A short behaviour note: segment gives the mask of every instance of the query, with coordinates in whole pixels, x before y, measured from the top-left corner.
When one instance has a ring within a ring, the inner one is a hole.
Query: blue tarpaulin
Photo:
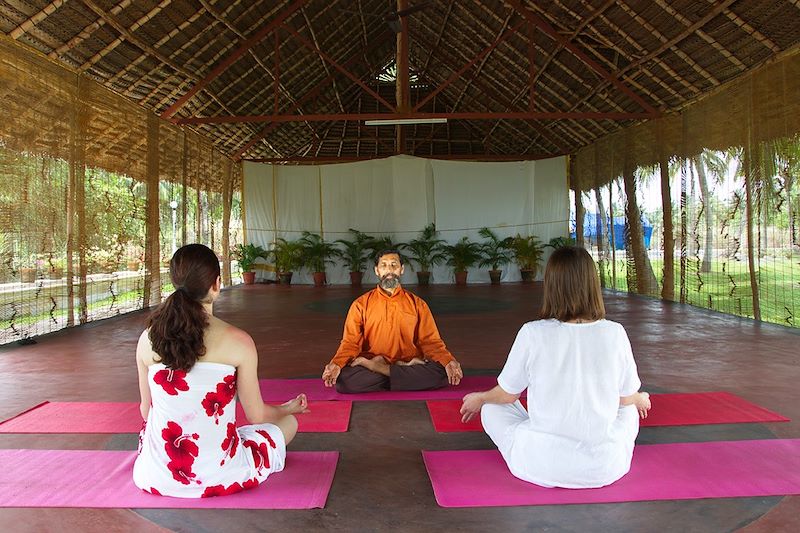
[[[596,243],[599,235],[602,231],[601,214],[597,213],[586,213],[584,219],[584,240],[588,242]],[[622,250],[625,246],[625,216],[614,217],[614,245],[615,249]],[[643,215],[642,220],[645,247],[649,250],[653,227]],[[575,239],[575,221],[572,220],[572,228],[571,237]],[[607,243],[611,244],[611,234],[605,236]],[[608,217],[606,214],[606,219],[608,222]]]

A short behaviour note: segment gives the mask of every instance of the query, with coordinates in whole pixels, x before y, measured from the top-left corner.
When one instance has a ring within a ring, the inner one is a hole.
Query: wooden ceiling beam
[[[378,159],[382,159],[390,156],[346,156],[342,157],[332,156],[300,157],[258,158],[249,158],[243,160],[248,162],[271,163],[275,164],[279,163],[316,164],[351,162],[364,161]],[[491,161],[503,162],[522,161],[528,161],[560,156],[565,154],[508,154],[488,155],[454,154],[452,155],[435,155],[428,157],[429,159],[484,162]]]
[[[444,17],[444,20],[437,34],[437,37],[426,59],[423,67],[418,74],[420,78],[426,77],[431,60],[437,52],[447,25],[451,12],[452,12],[455,0],[449,0],[447,11]]]
[[[625,73],[653,59],[694,33],[697,29],[702,27],[737,0],[722,0],[712,6],[708,13],[694,23],[679,34],[665,42],[656,49],[630,63],[612,74],[616,78],[622,77]],[[601,85],[608,83],[604,82]]]
[[[519,0],[503,0],[513,7],[527,20],[535,25],[554,40],[559,43],[598,74],[605,81],[612,84],[638,104],[646,111],[651,114],[659,114],[658,110],[648,103],[615,76],[609,73],[574,44],[566,40],[566,38],[547,22],[522,5]]]
[[[616,3],[616,0],[608,0],[603,5],[582,16],[578,25],[566,38],[566,42],[571,42],[588,26],[598,17],[604,13],[610,6]],[[546,57],[542,67],[540,67],[536,76],[531,83],[533,85],[547,68],[559,52],[563,50],[564,46],[560,44]],[[559,6],[562,3],[558,2]]]
[[[311,23],[305,13],[303,11],[303,17],[310,34],[313,43],[317,50],[322,50],[317,39]],[[336,82],[335,78],[331,78],[331,80],[336,98],[341,112],[345,112]],[[330,71],[327,62],[322,57],[318,55],[323,68],[325,71],[326,75],[330,76]]]
[[[66,0],[55,0],[27,19],[12,30],[8,34],[11,38],[15,40],[29,31],[45,19],[63,5]]]
[[[506,28],[502,28],[494,41],[456,71],[434,90],[414,106],[413,112],[418,112],[430,99],[452,84],[455,80],[460,78],[463,74],[479,61],[488,57],[489,54],[512,34],[514,30],[506,31]],[[518,27],[522,25],[523,21],[520,21],[517,25]],[[457,103],[453,105],[456,107]]]
[[[188,79],[196,79],[193,73],[176,64],[163,54],[137,37],[133,33],[159,13],[173,1],[171,0],[163,0],[143,16],[138,19],[129,29],[118,21],[114,15],[108,13],[93,0],[81,0],[88,8],[114,28],[121,36],[110,43],[102,50],[93,56],[79,68],[79,71],[84,72],[112,51],[120,44],[125,41],[138,48],[146,54],[150,55]]]
[[[161,114],[161,118],[170,118],[181,109],[191,98],[215,79],[254,46],[260,42],[271,32],[281,24],[305,4],[308,0],[296,0],[290,6],[274,18],[253,36],[242,43],[233,53],[228,56],[209,72],[205,77],[195,84],[192,88]]]
[[[293,114],[304,104],[311,99],[316,97],[327,84],[330,81],[334,78],[335,73],[331,73],[325,79],[314,85],[314,87],[290,107],[285,114]],[[280,124],[278,122],[267,126],[250,139],[242,148],[232,155],[233,160],[239,160],[243,154],[264,138]],[[388,29],[385,29],[376,40],[375,46],[381,46],[388,38],[391,34]],[[361,51],[347,60],[344,64],[345,67],[349,67],[353,63],[360,58],[363,51]]]
[[[672,78],[676,80],[694,95],[701,93],[700,89],[680,75],[660,57],[657,57],[652,60]],[[600,21],[616,32],[621,37],[640,54],[644,55],[648,52],[639,44],[639,42],[631,37],[618,26],[605,16],[601,16]],[[624,51],[604,34],[600,32],[595,28],[591,27],[594,37],[606,46],[621,56],[625,56]],[[676,98],[681,99],[680,95],[669,83],[665,83],[662,79],[657,76],[648,68],[643,66],[642,70],[654,80],[663,88],[672,94]]]
[[[100,18],[84,27],[81,31],[67,42],[47,55],[52,59],[56,59],[68,52],[90,37],[99,28],[106,24],[105,19]],[[131,5],[133,0],[122,0],[109,11],[111,15],[115,16]]]
[[[276,46],[274,50],[275,60],[275,67],[273,71],[253,52],[252,48],[246,51],[248,54],[258,66],[272,78],[275,92],[274,112],[278,114],[278,92],[282,94],[294,105],[295,99],[288,89],[280,82],[279,75],[279,37],[278,32],[273,32]],[[206,0],[200,0],[203,7],[214,19],[218,21],[236,35],[244,42],[246,39],[245,35],[240,31],[226,18],[225,14],[218,11]],[[317,135],[314,129],[308,122],[305,122],[306,126],[310,129],[313,135]],[[302,109],[298,108],[298,112],[302,113]]]
[[[373,96],[384,106],[391,111],[395,111],[395,107],[388,102],[356,76],[337,62],[327,54],[314,45],[313,43],[288,26],[283,25],[282,28],[293,36],[305,46],[319,55],[323,59],[332,65],[336,69],[353,81],[369,94]]]
[[[757,30],[729,8],[724,10],[725,16],[747,33],[752,36],[773,53],[776,54],[781,52],[781,48],[773,41]],[[800,13],[799,13],[794,16],[800,16]]]
[[[655,37],[662,43],[666,43],[670,40],[665,36],[656,28],[624,2],[620,2],[618,6],[635,21]],[[670,49],[688,64],[694,70],[709,82],[713,86],[719,85],[720,81],[679,48],[676,42]],[[664,6],[663,2],[655,1],[663,9],[667,10],[670,8]],[[687,20],[684,18],[682,22]]]
[[[655,118],[660,115],[649,113],[611,112],[550,112],[540,111],[534,112],[522,111],[520,112],[446,112],[424,113],[366,113],[286,115],[251,115],[199,117],[193,117],[178,119],[174,122],[184,125],[240,123],[256,123],[271,122],[275,123],[308,121],[315,122],[351,120],[410,119],[485,120],[610,120],[617,121]]]

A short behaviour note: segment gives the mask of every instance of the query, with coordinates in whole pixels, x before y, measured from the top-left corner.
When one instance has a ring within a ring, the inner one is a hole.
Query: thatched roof
[[[534,158],[571,153],[625,126],[678,110],[796,45],[800,39],[800,4],[795,0],[545,0],[417,0],[293,0],[279,1],[257,0],[55,0],[1,1],[0,31],[167,119],[190,125],[231,158],[310,161],[388,156],[398,152],[437,157]],[[423,102],[414,116],[449,117],[448,123],[403,126],[400,143],[396,126],[365,126],[369,114],[397,114],[395,71],[398,35],[406,35],[411,109]],[[394,33],[406,21],[406,33]]]

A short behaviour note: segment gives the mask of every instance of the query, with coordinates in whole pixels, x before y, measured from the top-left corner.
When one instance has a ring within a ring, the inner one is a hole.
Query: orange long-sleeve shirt
[[[375,355],[384,356],[389,363],[408,361],[416,357],[438,362],[444,366],[455,359],[446,347],[440,336],[429,307],[421,298],[398,287],[391,296],[379,288],[369,291],[355,300],[351,305],[345,321],[343,337],[339,347],[331,362],[343,367],[356,357],[364,353],[368,357]]]

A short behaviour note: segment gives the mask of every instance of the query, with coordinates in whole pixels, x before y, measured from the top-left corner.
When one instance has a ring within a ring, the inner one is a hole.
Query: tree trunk
[[[582,200],[582,192],[576,189],[575,194],[576,222],[576,241],[577,245],[583,247],[584,245],[584,225],[585,211]]]
[[[700,268],[700,272],[706,273],[711,271],[711,258],[713,251],[713,217],[712,208],[704,162],[702,154],[694,159],[694,163],[697,170],[705,223],[705,233],[704,252]]]
[[[606,269],[607,251],[608,227],[605,210],[599,185],[595,190],[595,194],[598,210],[597,219],[595,223],[597,235],[598,259],[599,257],[598,265],[601,287],[606,288]]]
[[[663,222],[663,252],[664,256],[663,277],[663,282],[661,294],[662,299],[669,300],[674,300],[674,250],[675,246],[670,184],[669,169],[669,162],[667,158],[662,155],[660,162],[661,194],[662,200]]]
[[[745,191],[746,201],[745,203],[746,213],[747,246],[748,264],[753,302],[753,315],[756,320],[761,320],[759,292],[757,277],[755,269],[755,255],[753,233],[753,190],[754,182],[757,182],[760,169],[758,165],[754,165],[752,159],[750,150],[747,145],[744,149],[745,166],[744,164]]]
[[[630,247],[635,270],[636,286],[636,292],[645,295],[654,295],[658,293],[658,285],[644,245],[643,228],[640,211],[636,197],[635,179],[633,170],[626,168],[623,177],[626,196],[626,213],[629,230]]]

